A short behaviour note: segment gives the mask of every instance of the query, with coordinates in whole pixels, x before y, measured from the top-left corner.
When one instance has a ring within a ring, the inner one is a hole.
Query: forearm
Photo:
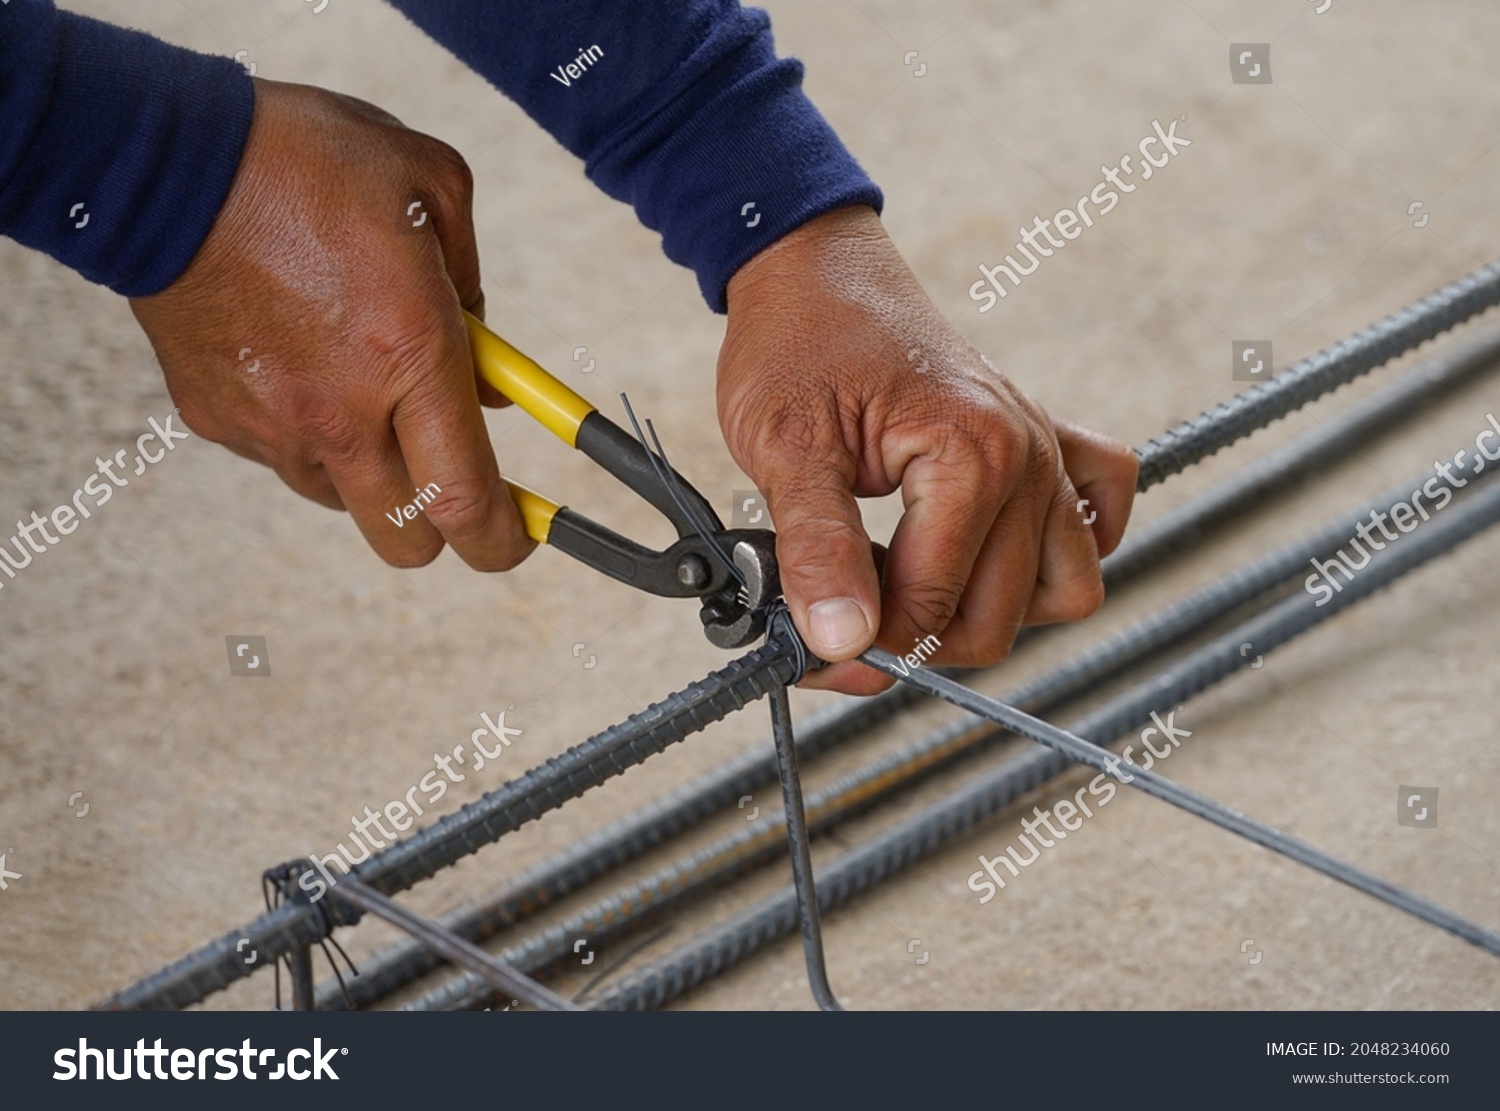
[[[643,223],[661,233],[667,256],[694,269],[708,304],[723,312],[727,282],[743,262],[808,220],[830,209],[859,202],[879,208],[882,197],[801,90],[802,64],[776,57],[765,12],[740,8],[736,0],[581,0],[542,4],[527,0],[499,0],[481,5],[468,0],[391,0],[396,7],[517,103],[569,150],[584,160],[588,176],[609,195],[633,205]]]
[[[234,178],[254,110],[250,77],[232,60],[201,55],[139,33],[55,9],[51,0],[11,0],[0,9],[0,233],[48,254],[93,280],[129,296],[147,295],[168,286],[186,268],[209,231]]]

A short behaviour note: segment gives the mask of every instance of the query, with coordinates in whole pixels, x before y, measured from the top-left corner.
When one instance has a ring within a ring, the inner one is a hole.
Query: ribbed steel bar
[[[1249,642],[1257,655],[1272,651],[1500,520],[1500,487],[1491,487],[1456,505],[1379,556],[1327,604],[1318,607],[1309,595],[1299,593],[1195,650],[1154,677],[1142,681],[1073,725],[1070,732],[1098,744],[1126,735],[1150,720],[1150,713],[1198,694],[1252,663],[1240,649]],[[985,773],[833,861],[818,876],[819,904],[826,913],[975,829],[981,822],[1073,765],[1071,755],[1037,746]],[[597,1009],[649,1009],[672,1001],[793,931],[798,923],[795,896],[788,886],[600,993],[592,1005]],[[1121,764],[1130,775],[1138,770]]]
[[[540,1010],[557,1011],[575,1011],[583,1009],[507,965],[471,943],[412,911],[351,876],[346,876],[338,885],[334,898],[350,902],[361,911],[371,913],[407,932],[443,956],[445,960],[470,970],[496,989]]]
[[[1493,371],[1500,356],[1500,329],[1489,327],[1417,366],[1392,383],[1324,421],[1289,444],[1247,464],[1233,476],[1153,522],[1132,530],[1105,565],[1107,585],[1133,578],[1160,562],[1162,550],[1193,545],[1215,528],[1228,523],[1252,507],[1302,481],[1317,468],[1333,465],[1385,432],[1415,418],[1428,405]]]
[[[1493,370],[1500,355],[1500,330],[1492,328],[1422,364],[1389,385],[1158,520],[1131,534],[1103,566],[1106,585],[1114,591],[1300,479],[1420,412],[1422,407]],[[484,941],[703,821],[776,779],[774,756],[753,750],[629,817],[612,824],[515,879],[481,906],[463,909],[443,918],[446,927],[471,940]],[[899,684],[888,692],[819,713],[799,729],[796,745],[800,760],[812,760],[876,727],[927,696],[909,685]],[[362,963],[362,975],[347,986],[354,1006],[369,1006],[441,965],[427,947],[404,942]],[[318,1007],[332,1009],[346,1006],[345,992],[331,981],[319,988]]]
[[[1035,714],[1048,714],[1077,694],[1094,689],[1167,646],[1177,644],[1306,570],[1310,559],[1330,556],[1377,507],[1386,512],[1424,482],[1423,474],[1309,535],[1243,566],[1000,696],[1002,701]],[[571,938],[586,936],[595,947],[612,944],[676,907],[754,867],[779,859],[778,826],[769,830],[741,829],[570,917],[567,921],[506,951],[504,959],[530,972],[566,960]],[[842,778],[808,798],[807,811],[812,831],[830,828],[1013,735],[967,713],[917,741]],[[462,974],[425,994],[406,1008],[426,1010],[467,1009],[486,1005],[493,997],[481,980]],[[1462,499],[1500,471],[1488,469],[1458,492]]]
[[[380,852],[355,870],[356,877],[385,895],[397,893],[515,829],[752,702],[800,677],[805,650],[783,635],[755,649],[716,672],[520,776],[447,817]],[[326,918],[311,904],[287,903],[101,1003],[103,1009],[181,1008],[197,1002],[281,956],[326,936]],[[241,956],[243,937],[266,961],[247,967]],[[354,920],[335,909],[328,917],[339,925]]]
[[[1482,268],[1279,374],[1153,439],[1141,450],[1138,489],[1143,491],[1381,365],[1435,337],[1500,302],[1500,262]]]

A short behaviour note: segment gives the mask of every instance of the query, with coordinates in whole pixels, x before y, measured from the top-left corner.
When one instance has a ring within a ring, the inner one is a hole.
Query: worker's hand
[[[472,176],[458,153],[365,103],[316,89],[257,80],[253,126],[233,187],[210,234],[186,272],[165,291],[132,301],[132,308],[150,338],[185,423],[198,434],[272,467],[295,491],[332,508],[348,508],[371,547],[390,564],[413,567],[434,560],[446,540],[469,565],[482,570],[506,570],[532,549],[497,467],[479,405],[504,399],[476,378],[460,308],[483,315],[479,268],[471,217]]]
[[[744,264],[728,285],[728,324],[718,371],[718,413],[730,452],[766,497],[776,529],[781,580],[794,620],[813,651],[828,661],[848,661],[872,644],[936,664],[981,667],[1005,657],[1020,626],[1082,618],[1094,612],[1104,598],[1098,559],[1118,545],[1131,509],[1138,463],[1128,445],[1050,419],[951,327],[923,292],[870,208],[857,206],[828,213],[788,235]],[[854,498],[887,495],[899,488],[906,508],[879,571]],[[891,680],[857,663],[836,664],[809,677],[808,685],[872,694]]]

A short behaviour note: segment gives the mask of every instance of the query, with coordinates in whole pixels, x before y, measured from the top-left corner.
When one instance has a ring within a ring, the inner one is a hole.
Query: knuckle
[[[1099,610],[1105,601],[1106,590],[1098,558],[1088,558],[1085,563],[1082,551],[1077,551],[1078,561],[1073,563],[1066,577],[1052,578],[1040,584],[1030,603],[1026,618],[1026,624],[1042,624],[1077,621],[1090,617]]]
[[[315,461],[320,462],[328,458],[343,459],[353,455],[363,438],[361,420],[341,401],[329,398],[315,398],[303,402],[300,407],[300,423],[310,441]]]
[[[1037,429],[1030,439],[1027,461],[1028,477],[1039,484],[1055,488],[1069,484],[1062,458],[1054,437],[1044,429]]]
[[[1057,474],[1049,505],[1049,511],[1053,519],[1060,520],[1069,534],[1078,537],[1092,534],[1092,524],[1088,519],[1088,510],[1094,510],[1094,518],[1098,518],[1101,501],[1096,494],[1094,499],[1085,498],[1074,485],[1065,472]]]
[[[474,191],[474,176],[471,168],[460,152],[447,143],[428,135],[413,133],[413,143],[407,148],[417,190],[443,202],[457,202],[466,206],[471,202]]]
[[[787,389],[746,390],[724,404],[720,418],[738,462],[756,465],[758,470],[769,471],[783,486],[805,488],[808,474],[833,470],[852,480],[852,467],[843,432],[844,417],[827,398],[795,386]]]
[[[440,185],[459,197],[466,198],[473,196],[474,179],[472,170],[460,152],[448,144],[439,140],[434,140],[434,149],[430,159],[430,164],[435,172]]]
[[[1096,571],[1090,575],[1082,577],[1061,591],[1057,600],[1056,609],[1060,620],[1067,621],[1081,620],[1091,616],[1099,610],[1105,599],[1105,587],[1101,576]]]
[[[935,577],[907,585],[901,590],[897,603],[899,610],[919,634],[938,633],[948,626],[957,612],[964,584],[959,576],[950,574]]]
[[[827,452],[830,446],[827,423],[801,407],[775,409],[762,423],[761,436],[763,440],[772,441],[801,456],[806,456],[816,452]]]
[[[403,307],[383,315],[380,325],[372,329],[368,338],[369,348],[374,364],[402,370],[418,366],[431,359],[443,333],[443,324],[436,313],[417,307]]]
[[[796,486],[796,474],[805,474],[814,470],[840,469],[840,445],[833,431],[836,423],[805,409],[790,410],[781,408],[768,413],[758,424],[754,445],[758,457],[779,457],[794,461],[798,465],[786,481]]]
[[[1028,470],[1035,464],[1035,451],[1032,439],[1018,422],[1007,415],[991,413],[974,422],[974,426],[965,430],[966,449],[979,459],[988,472],[1004,475],[1011,474],[1024,465]]]
[[[964,644],[953,654],[952,663],[957,666],[969,668],[988,667],[1000,663],[1010,655],[1019,627],[1012,623],[995,623],[984,627],[977,636]]]
[[[829,573],[847,567],[851,555],[870,551],[868,540],[847,521],[833,516],[814,513],[807,515],[799,515],[781,525],[777,534],[777,556],[783,577],[820,580],[826,578]]]
[[[989,666],[1008,657],[1012,649],[1023,622],[1024,599],[1006,603],[1005,608],[976,620],[971,617],[965,622],[965,629],[971,633],[968,643],[970,658],[965,661],[965,666]]]
[[[483,534],[494,520],[494,505],[490,492],[475,481],[456,481],[442,487],[424,510],[426,517],[446,536],[453,540],[465,541]]]
[[[416,539],[399,546],[389,546],[377,549],[377,554],[390,566],[402,569],[412,569],[426,566],[435,560],[446,545],[440,536],[433,536],[426,539]]]

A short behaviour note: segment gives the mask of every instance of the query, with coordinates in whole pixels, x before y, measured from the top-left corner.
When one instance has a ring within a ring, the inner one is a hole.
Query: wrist
[[[754,255],[735,271],[726,286],[726,305],[731,316],[740,307],[774,289],[792,290],[831,270],[857,264],[857,257],[875,251],[883,255],[895,251],[875,209],[865,203],[831,209],[798,226]]]

